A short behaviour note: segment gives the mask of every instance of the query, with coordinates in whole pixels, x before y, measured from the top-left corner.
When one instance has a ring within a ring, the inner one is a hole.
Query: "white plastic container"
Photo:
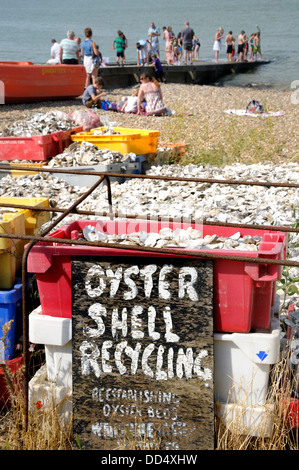
[[[280,330],[278,320],[273,319],[271,323],[271,332],[230,333],[214,333],[214,356],[215,370],[214,374],[215,394],[216,402],[224,404],[237,404],[243,406],[264,405],[267,396],[271,366],[275,364],[279,361],[280,353]]]
[[[47,375],[48,380],[54,383],[58,386],[72,388],[72,326],[71,319],[42,315],[41,305],[29,314],[29,341],[36,344],[44,344],[45,348]]]
[[[48,380],[46,365],[45,365],[40,368],[29,382],[29,406],[32,408],[37,407],[42,411],[50,412],[54,410],[60,417],[63,424],[67,424],[71,418],[72,414],[72,391],[70,387],[59,386]]]
[[[274,404],[260,405],[250,406],[248,405],[244,406],[230,403],[226,404],[220,404],[218,403],[216,407],[216,413],[222,422],[230,431],[242,435],[249,435],[257,437],[271,437],[273,432],[274,414]]]
[[[131,174],[135,173],[139,174],[141,171],[141,164],[138,162],[124,162],[122,163],[117,163],[105,165],[84,166],[72,167],[64,167],[63,170],[75,170],[84,171],[99,172],[108,173]],[[61,179],[72,185],[82,187],[88,186],[89,187],[96,183],[99,180],[100,176],[92,175],[60,173],[58,172],[54,174]],[[122,183],[126,180],[121,176],[109,178],[111,182],[117,182]]]

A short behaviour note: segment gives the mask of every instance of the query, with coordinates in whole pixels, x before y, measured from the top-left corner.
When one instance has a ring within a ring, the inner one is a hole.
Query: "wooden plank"
[[[177,449],[192,450],[213,449],[214,439],[213,343],[213,262],[206,260],[181,258],[167,259],[160,257],[140,258],[128,257],[72,258],[73,326],[73,390],[74,436],[78,436],[83,449],[103,449],[111,450],[123,445],[125,438],[132,434],[137,440],[145,440],[161,450]]]

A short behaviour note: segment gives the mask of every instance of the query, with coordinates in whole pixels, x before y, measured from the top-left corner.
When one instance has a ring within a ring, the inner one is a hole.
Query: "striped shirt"
[[[77,51],[79,51],[79,47],[78,43],[74,40],[67,39],[63,39],[60,44],[63,50],[62,53],[62,60],[67,59],[78,59],[77,55]]]
[[[117,52],[122,52],[125,48],[125,42],[119,37],[114,40],[115,47]]]

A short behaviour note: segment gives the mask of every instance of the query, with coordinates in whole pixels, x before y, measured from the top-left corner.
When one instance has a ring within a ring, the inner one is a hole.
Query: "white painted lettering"
[[[153,279],[152,275],[156,272],[158,266],[154,265],[148,265],[141,269],[140,271],[140,275],[145,278],[144,281],[144,293],[146,298],[150,298],[153,287]]]
[[[177,335],[171,332],[171,331],[173,327],[171,314],[170,307],[167,306],[163,311],[163,315],[166,327],[166,331],[165,336],[166,342],[178,342],[180,339],[181,338]]]
[[[112,336],[113,338],[117,337],[117,329],[121,330],[121,333],[123,337],[127,336],[128,329],[127,324],[127,308],[125,307],[122,309],[121,320],[119,320],[118,310],[117,308],[113,309],[111,319],[111,328]]]
[[[131,300],[135,298],[138,294],[138,289],[136,283],[132,280],[130,276],[133,274],[137,275],[139,273],[139,269],[138,266],[133,266],[131,267],[126,269],[124,273],[124,281],[130,289],[130,291],[124,293],[124,299],[127,300]]]
[[[106,283],[104,279],[105,277],[105,273],[103,269],[102,269],[100,265],[94,265],[88,270],[85,281],[85,287],[88,295],[92,298],[98,297],[104,292],[106,285]],[[91,286],[91,282],[94,278],[94,277],[98,278],[98,286],[94,288]]]
[[[194,287],[193,286],[197,279],[198,275],[196,268],[192,267],[182,267],[179,271],[179,276],[178,283],[179,291],[178,296],[181,300],[182,299],[184,298],[186,293],[187,293],[191,301],[198,301],[198,295]],[[191,277],[191,281],[186,281],[185,278],[187,277]]]
[[[165,300],[169,300],[171,297],[171,292],[167,289],[169,289],[169,282],[165,280],[166,276],[173,270],[173,266],[171,265],[164,265],[161,270],[159,276],[159,282],[158,287],[159,297]]]
[[[138,317],[142,314],[143,310],[143,306],[134,306],[132,310],[131,323],[131,330],[132,338],[136,339],[140,339],[144,337],[144,333],[142,330],[142,320]]]
[[[97,329],[84,326],[83,329],[83,334],[87,336],[94,337],[98,337],[104,334],[105,330],[105,326],[103,320],[102,321],[102,316],[106,317],[107,313],[106,308],[101,305],[100,303],[96,303],[96,304],[91,305],[88,310],[88,315],[95,321],[97,325]]]

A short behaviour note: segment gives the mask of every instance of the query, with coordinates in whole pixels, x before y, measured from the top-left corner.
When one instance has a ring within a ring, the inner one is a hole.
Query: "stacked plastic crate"
[[[22,364],[23,360],[21,355],[16,349],[16,344],[19,342],[22,335],[22,302],[23,292],[21,275],[20,271],[25,242],[24,240],[12,238],[2,237],[0,240],[0,404],[6,404],[9,400],[9,395],[2,365],[4,362],[14,374]],[[48,207],[49,203],[47,198],[20,198],[0,197],[0,233],[7,235],[32,235],[37,234],[38,230],[42,224],[49,220],[49,212],[38,212],[33,210],[37,207]],[[13,207],[17,204],[27,205],[33,209],[19,209]],[[32,277],[28,284],[28,291],[32,286]],[[1,206],[1,204],[11,204],[11,207]]]
[[[282,266],[250,262],[250,260],[266,258],[276,260],[286,258],[287,238],[283,232],[241,229],[241,236],[249,235],[262,237],[258,250],[254,252],[209,250],[215,254],[219,253],[231,256],[247,256],[249,261],[214,259],[214,307],[213,311],[214,319],[215,393],[216,412],[227,425],[241,408],[246,432],[257,435],[261,430],[260,425],[265,413],[271,367],[279,360],[280,341],[279,326],[273,315],[276,281],[281,278]],[[36,341],[37,324],[42,332],[50,332],[50,324],[55,325],[57,337],[54,341],[58,359],[51,352],[47,372],[49,380],[64,374],[62,386],[67,387],[71,378],[71,363],[70,352],[71,328],[67,326],[68,335],[62,335],[63,328],[71,322],[72,314],[71,269],[71,258],[78,256],[101,256],[113,253],[114,260],[120,254],[119,250],[107,247],[73,246],[54,243],[44,243],[33,246],[28,259],[28,271],[36,273],[41,302],[41,309],[30,314],[30,333],[31,341]],[[83,228],[87,225],[92,225],[98,230],[107,234],[159,231],[162,227],[179,228],[186,228],[190,225],[165,222],[155,223],[155,230],[149,221],[88,221],[75,222],[61,227],[51,235],[55,238],[74,239],[82,237]],[[205,225],[198,227],[196,225],[192,228],[199,228],[204,236],[214,234],[224,237],[229,237],[237,231],[234,227],[209,226]],[[127,256],[141,256],[140,251],[129,250]],[[262,431],[264,435],[271,431],[271,422]],[[44,343],[53,346],[53,341],[44,337]],[[121,256],[126,256],[122,249]],[[38,335],[38,341],[43,339]]]

